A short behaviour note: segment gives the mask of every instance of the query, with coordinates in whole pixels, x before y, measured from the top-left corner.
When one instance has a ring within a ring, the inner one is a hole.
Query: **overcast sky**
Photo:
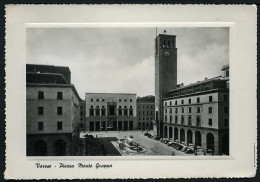
[[[45,64],[61,66],[68,66],[71,71],[72,82],[75,86],[82,99],[87,92],[135,93],[139,96],[154,95],[154,82],[155,78],[154,71],[154,50],[155,28],[27,28],[27,63],[34,64]],[[158,28],[158,34],[163,32],[163,30],[167,30],[167,34],[171,34],[176,35],[176,45],[178,49],[178,66],[177,71],[178,83],[189,84],[205,78],[209,78],[221,75],[221,66],[229,63],[229,32],[228,28]]]

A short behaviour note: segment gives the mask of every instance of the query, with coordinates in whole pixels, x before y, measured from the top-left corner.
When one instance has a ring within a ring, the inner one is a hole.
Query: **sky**
[[[32,64],[44,64],[60,66],[69,66],[71,73],[71,81],[75,86],[81,98],[84,98],[85,93],[97,92],[98,93],[135,93],[139,96],[154,95],[155,90],[154,57],[154,41],[156,34],[155,28],[81,28],[27,28],[27,52],[27,63]],[[187,27],[185,28],[161,27],[156,30],[158,34],[166,30],[167,34],[176,35],[177,59],[177,84],[183,83],[187,84],[196,82],[205,78],[209,78],[221,75],[221,67],[229,62],[229,29],[224,27],[198,28]]]

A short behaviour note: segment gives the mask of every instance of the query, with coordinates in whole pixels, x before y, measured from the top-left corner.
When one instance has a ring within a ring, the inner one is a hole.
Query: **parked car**
[[[151,138],[154,136],[151,134],[149,134],[148,137]]]
[[[175,149],[180,150],[182,150],[183,146],[180,144],[176,143],[176,145]]]
[[[182,148],[182,152],[187,152],[185,151],[189,148],[185,146]]]
[[[184,152],[187,154],[191,154],[194,153],[194,150],[193,150],[189,148],[186,148],[188,149]]]
[[[148,136],[149,133],[145,132],[147,133],[144,133],[144,136]]]
[[[173,141],[169,141],[167,144],[168,146],[172,146],[174,142]]]
[[[167,145],[170,140],[169,139],[165,139],[164,141],[165,145],[166,143]]]
[[[160,140],[160,137],[159,136],[155,136],[154,139],[156,140]]]

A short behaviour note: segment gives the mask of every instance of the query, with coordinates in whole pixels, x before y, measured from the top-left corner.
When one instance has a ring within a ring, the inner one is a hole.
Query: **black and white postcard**
[[[77,179],[100,178],[186,178],[209,177],[254,177],[256,170],[256,123],[256,7],[247,5],[235,6],[211,6],[201,5],[191,6],[116,5],[112,6],[100,5],[87,6],[53,5],[7,5],[6,10],[6,121],[6,166],[5,177],[9,179]],[[24,174],[24,170],[32,172]]]

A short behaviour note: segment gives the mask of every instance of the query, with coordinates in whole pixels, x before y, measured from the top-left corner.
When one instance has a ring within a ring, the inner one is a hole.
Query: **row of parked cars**
[[[144,136],[146,136],[155,140],[157,140],[165,144],[174,148],[174,149],[179,150],[186,153],[186,154],[190,154],[194,153],[194,149],[192,148],[179,143],[168,139],[169,138],[161,138],[158,136],[154,136],[149,133],[144,133]]]

